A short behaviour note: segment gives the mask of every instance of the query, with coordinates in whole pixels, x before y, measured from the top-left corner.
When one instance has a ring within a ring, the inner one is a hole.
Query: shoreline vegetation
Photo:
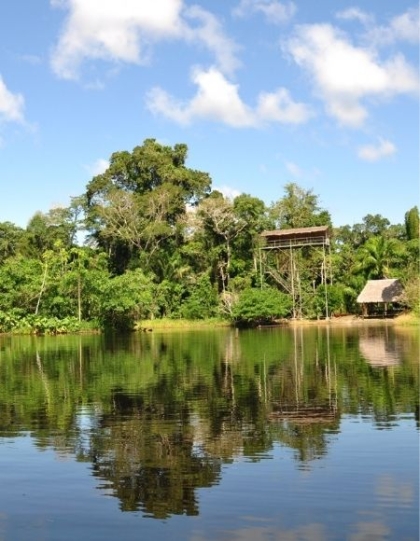
[[[239,326],[226,319],[212,318],[197,320],[161,318],[137,321],[131,332],[140,333],[182,331],[206,331],[216,329],[236,329],[257,328],[262,329],[267,328],[317,326],[324,327],[328,326],[335,327],[343,326],[348,327],[380,325],[388,325],[400,327],[420,327],[420,316],[411,312],[392,317],[364,318],[357,315],[348,315],[326,319],[285,319],[275,320],[271,323],[257,325]],[[60,327],[57,321],[57,328],[38,329],[20,328],[13,329],[8,332],[0,332],[0,336],[14,336],[25,335],[42,336],[46,335],[53,336],[59,335],[103,334],[108,331],[95,326],[90,322],[81,322],[80,328],[69,329]]]
[[[362,303],[367,313],[380,317],[399,310],[419,316],[420,299],[419,246],[420,217],[418,207],[409,208],[399,224],[392,224],[382,215],[367,214],[360,223],[335,227],[329,211],[320,206],[318,195],[293,183],[285,184],[283,196],[269,205],[257,197],[243,193],[231,199],[212,187],[212,179],[208,172],[187,168],[188,145],[163,146],[154,139],[146,139],[141,147],[113,153],[107,171],[90,179],[83,194],[72,198],[69,207],[52,208],[46,213],[36,212],[25,229],[8,222],[0,222],[0,333],[45,335],[105,332],[123,333],[138,330],[196,329],[218,327],[256,327],[260,325],[367,325],[374,321],[361,319],[359,296],[369,282],[387,279],[401,284],[403,294],[398,296],[389,284],[386,288],[392,301],[377,295]],[[377,321],[409,325],[409,318],[397,318]]]
[[[258,325],[257,328],[264,328],[286,326],[363,326],[383,324],[396,326],[413,327],[415,326],[420,327],[420,317],[413,313],[406,313],[393,318],[362,318],[361,316],[353,315],[312,320],[306,319],[283,319],[275,321],[271,324],[263,325]],[[187,331],[196,330],[208,330],[214,328],[238,328],[229,321],[217,319],[202,320],[168,319],[145,320],[137,323],[135,327],[136,332],[176,331],[183,330]]]

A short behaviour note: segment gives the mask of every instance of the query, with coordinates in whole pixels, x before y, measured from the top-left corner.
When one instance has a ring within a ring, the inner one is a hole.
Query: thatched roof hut
[[[401,302],[403,293],[403,287],[401,283],[398,279],[383,279],[379,280],[369,280],[357,298],[357,302],[361,304],[378,303],[395,303]]]

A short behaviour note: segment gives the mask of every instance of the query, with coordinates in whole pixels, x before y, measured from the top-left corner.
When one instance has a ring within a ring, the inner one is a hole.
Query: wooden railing
[[[329,238],[324,236],[312,237],[307,237],[291,239],[280,239],[282,238],[266,240],[266,242],[262,249],[289,248],[294,248],[306,246],[318,246],[329,245]]]

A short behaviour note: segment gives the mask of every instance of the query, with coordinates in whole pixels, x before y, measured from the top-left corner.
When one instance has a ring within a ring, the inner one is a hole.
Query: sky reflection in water
[[[71,337],[52,339],[2,338],[0,364],[0,482],[0,540],[149,539],[230,540],[315,540],[418,539],[418,434],[418,337],[413,333],[382,327],[364,329],[282,329],[242,332],[237,338],[229,331],[132,336],[124,340],[101,337]]]

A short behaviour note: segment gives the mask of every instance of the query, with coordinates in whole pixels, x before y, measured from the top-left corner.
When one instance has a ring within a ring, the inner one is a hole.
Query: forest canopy
[[[187,167],[188,149],[186,144],[164,145],[147,138],[140,147],[112,154],[107,171],[92,178],[83,194],[73,198],[67,208],[54,208],[45,213],[36,211],[25,229],[8,222],[0,222],[0,332],[23,330],[30,332],[63,332],[85,328],[129,329],[139,320],[156,318],[225,319],[234,323],[268,322],[280,317],[325,318],[325,299],[328,294],[329,315],[358,314],[356,298],[368,279],[399,278],[405,289],[404,306],[418,312],[419,266],[419,212],[417,207],[409,208],[399,224],[391,224],[387,218],[377,214],[367,214],[360,223],[334,228],[329,211],[321,207],[318,195],[293,183],[285,183],[283,196],[269,205],[253,195],[242,194],[232,199],[213,189],[210,174]],[[283,253],[261,254],[262,231],[327,225],[332,234],[327,253],[309,247],[295,251],[292,260]]]

